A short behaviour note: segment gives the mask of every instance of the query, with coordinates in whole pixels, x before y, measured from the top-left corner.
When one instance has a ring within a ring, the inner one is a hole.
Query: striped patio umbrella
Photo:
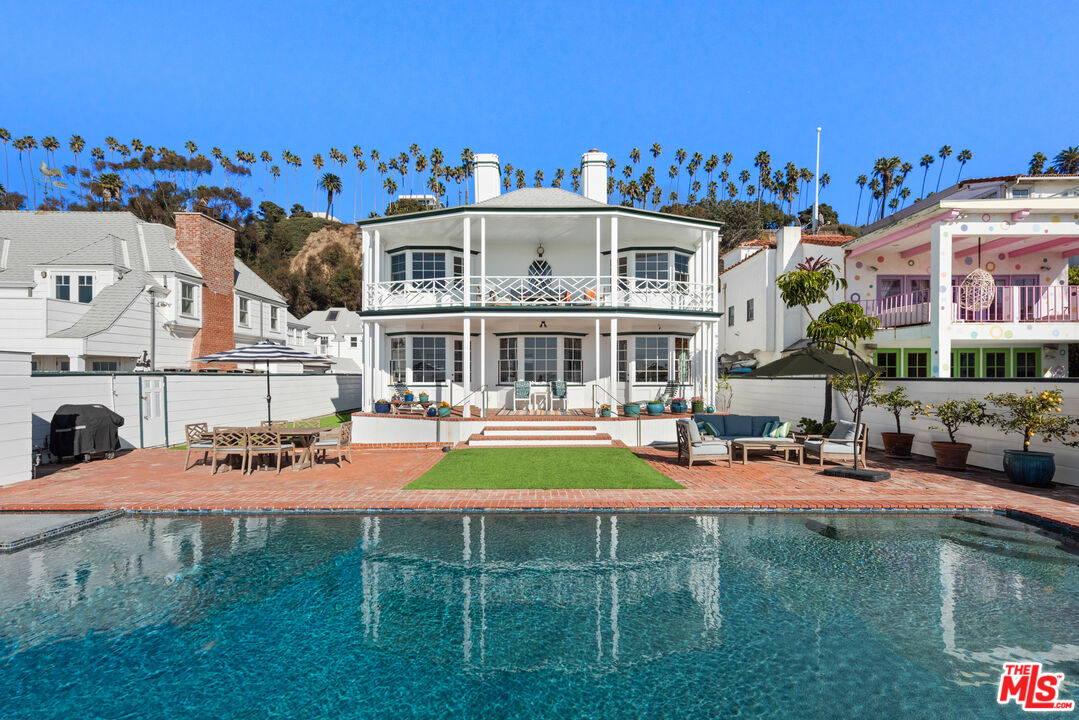
[[[193,359],[194,362],[232,364],[243,362],[255,363],[264,361],[266,365],[266,382],[267,422],[271,421],[270,362],[300,362],[306,365],[324,366],[335,362],[329,358],[295,348],[266,341],[254,345],[234,348],[217,353]]]

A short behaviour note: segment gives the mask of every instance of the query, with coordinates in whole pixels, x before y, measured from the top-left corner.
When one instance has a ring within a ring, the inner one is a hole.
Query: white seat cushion
[[[787,444],[795,444],[795,439],[788,437],[777,438],[767,437],[743,437],[741,438],[733,438],[731,442],[759,442],[763,443],[765,442],[776,445]]]
[[[729,449],[726,443],[712,442],[693,443],[692,453],[695,457],[698,456],[729,455]]]
[[[339,441],[335,439],[328,439],[324,440],[320,440],[314,443],[314,447],[335,447],[339,445]]]
[[[213,447],[213,442],[197,442],[189,445],[189,448],[196,449],[196,448],[201,449],[208,449]]]
[[[853,443],[844,443],[815,440],[809,440],[804,443],[805,448],[817,453],[844,455],[854,456],[854,447]]]
[[[280,449],[292,449],[294,445],[290,442],[284,442],[279,446],[253,446],[248,449],[252,452],[271,452]]]

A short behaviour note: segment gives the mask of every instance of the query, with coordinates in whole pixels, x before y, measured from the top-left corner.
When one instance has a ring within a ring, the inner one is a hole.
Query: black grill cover
[[[102,405],[79,405],[69,404],[60,406],[55,413],[51,422],[49,448],[52,453],[59,457],[75,456],[84,454],[115,451],[119,448],[118,428],[124,424],[124,418]]]

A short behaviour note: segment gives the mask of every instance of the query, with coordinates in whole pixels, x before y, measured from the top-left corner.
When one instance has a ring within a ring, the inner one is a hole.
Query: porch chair
[[[213,448],[213,441],[204,438],[209,432],[207,423],[204,422],[185,425],[185,432],[187,451],[185,457],[185,462],[184,471],[190,468],[190,456],[192,452],[201,450],[203,454],[203,464],[207,464],[209,451]]]
[[[280,473],[282,456],[290,454],[294,447],[294,443],[282,441],[280,431],[276,429],[264,429],[260,428],[248,431],[248,472],[252,470],[252,456],[262,456],[271,455],[275,456],[277,473]]]
[[[554,402],[561,401],[563,410],[568,410],[567,386],[565,381],[552,381],[550,384],[550,409],[554,410]]]
[[[692,467],[694,461],[720,460],[726,458],[729,467],[733,467],[732,453],[729,441],[725,440],[704,440],[695,422],[690,419],[684,418],[676,420],[676,427],[678,446],[678,462],[685,456],[688,466]]]
[[[342,459],[347,455],[348,462],[352,465],[351,450],[351,442],[352,422],[348,421],[340,425],[337,438],[321,438],[314,443],[313,449],[316,454],[316,460],[321,454],[322,462],[326,462],[326,455],[328,450],[333,449],[337,450],[336,463],[340,469]]]
[[[246,472],[247,462],[247,445],[248,429],[243,427],[216,427],[213,432],[211,475],[216,474],[219,454],[223,454],[227,457],[231,455],[239,455],[241,459],[241,470]]]
[[[527,381],[519,381],[514,382],[513,409],[516,410],[518,403],[524,402],[526,409],[529,409],[531,404],[531,383]]]
[[[410,413],[414,412],[417,405],[416,401],[405,401],[405,396],[408,392],[407,386],[403,383],[393,383],[394,392],[398,397],[399,403],[399,407],[403,408],[407,407]]]
[[[855,426],[853,422],[840,419],[827,439],[820,436],[810,436],[803,442],[804,450],[807,456],[811,453],[819,456],[819,463],[822,467],[826,458],[837,459],[854,459],[856,453],[862,465],[865,466],[866,448],[868,433],[867,427],[864,423],[859,426],[859,431],[856,438]]]

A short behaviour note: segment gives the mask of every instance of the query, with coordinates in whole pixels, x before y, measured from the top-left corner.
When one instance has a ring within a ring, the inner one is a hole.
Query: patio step
[[[468,442],[468,447],[535,447],[539,446],[554,447],[585,446],[612,446],[612,440],[611,435],[603,433],[579,434],[563,434],[556,432],[534,432],[530,434],[490,434],[486,429],[483,433],[470,435]]]
[[[495,434],[502,436],[530,436],[555,434],[561,436],[589,436],[597,434],[599,428],[594,424],[563,424],[530,423],[518,425],[487,424],[482,433],[486,435]]]

